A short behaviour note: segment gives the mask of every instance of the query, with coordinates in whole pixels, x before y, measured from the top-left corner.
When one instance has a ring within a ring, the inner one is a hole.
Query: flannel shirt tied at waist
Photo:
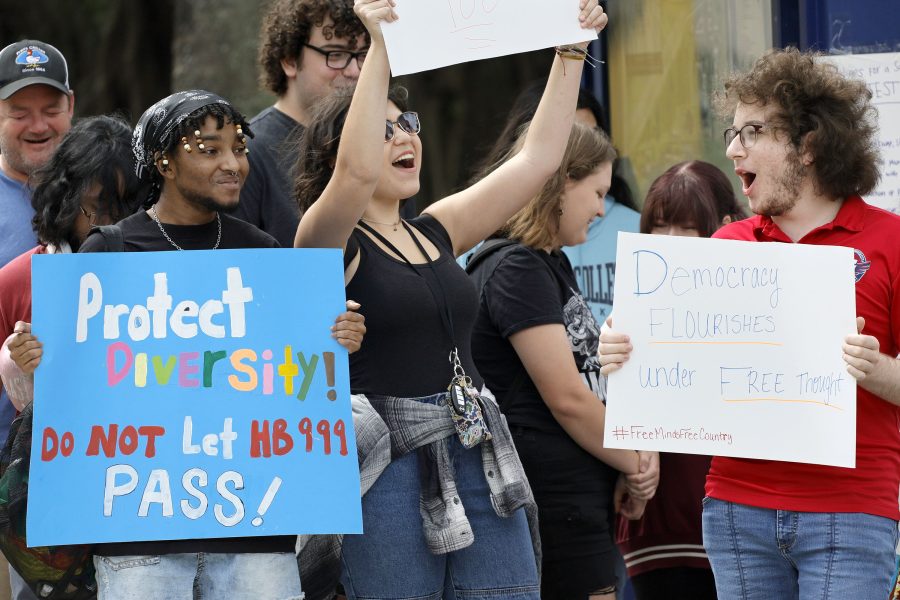
[[[352,409],[361,481],[361,497],[368,491],[393,458],[417,450],[423,465],[420,498],[423,532],[430,551],[435,554],[443,554],[464,548],[474,543],[474,534],[458,496],[447,443],[458,443],[448,406],[395,397],[352,395]],[[489,391],[485,387],[482,391],[482,412],[492,439],[481,443],[482,467],[490,490],[492,506],[499,517],[508,517],[521,507],[526,510],[537,568],[540,574],[541,556],[536,504],[522,466],[513,444],[506,421]],[[301,580],[307,600],[331,599],[339,577],[342,535],[302,535],[298,543]]]

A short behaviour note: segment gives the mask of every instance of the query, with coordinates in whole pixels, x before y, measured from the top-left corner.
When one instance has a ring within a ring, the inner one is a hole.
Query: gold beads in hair
[[[239,137],[242,144],[246,145],[247,143],[246,137],[244,135],[242,130],[242,126],[239,124],[235,124],[235,130],[238,137]],[[245,154],[249,154],[249,150],[245,150]]]
[[[186,152],[190,153],[192,150],[191,146],[189,144],[186,136],[181,137],[181,141]]]
[[[204,151],[205,147],[202,141],[201,134],[200,130],[195,130],[194,132],[195,140],[197,144],[199,150]]]

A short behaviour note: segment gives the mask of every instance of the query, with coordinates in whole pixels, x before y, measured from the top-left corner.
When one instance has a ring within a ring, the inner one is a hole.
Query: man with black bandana
[[[245,138],[252,135],[243,116],[221,97],[206,91],[178,92],[154,104],[143,114],[134,132],[133,147],[139,177],[152,183],[151,207],[119,222],[126,252],[250,248],[271,248],[279,245],[271,236],[244,222],[222,213],[233,210],[238,204],[241,187],[249,171]],[[100,598],[112,600],[147,598],[227,598],[231,599],[302,598],[300,580],[294,553],[296,536],[181,540],[106,544],[97,546],[95,560]],[[337,317],[333,337],[352,352],[359,348],[364,330],[361,315],[348,312]],[[80,252],[110,251],[105,237],[95,232],[83,243]]]

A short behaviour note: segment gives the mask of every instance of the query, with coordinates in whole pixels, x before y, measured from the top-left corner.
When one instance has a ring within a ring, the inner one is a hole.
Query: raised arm
[[[554,56],[554,60],[545,90],[526,137],[522,151],[492,173],[470,187],[433,204],[424,211],[435,217],[448,231],[458,256],[498,229],[536,195],[561,163],[572,128],[584,61],[566,59],[561,56]],[[580,0],[579,18],[583,27],[594,29],[598,32],[606,26],[608,18],[596,0]],[[587,47],[587,42],[577,45],[583,49]]]
[[[392,22],[397,19],[394,0],[355,0],[354,10],[367,29],[371,42],[350,106],[343,129],[332,176],[321,196],[305,213],[298,227],[294,243],[294,247],[326,247],[343,248],[372,196],[381,173],[386,110],[390,75],[388,58],[381,30],[381,22]]]

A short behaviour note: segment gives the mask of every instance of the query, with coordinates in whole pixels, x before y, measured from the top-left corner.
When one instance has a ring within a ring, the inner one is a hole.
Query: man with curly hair
[[[720,104],[734,119],[724,133],[727,157],[731,158],[754,217],[722,227],[713,237],[737,240],[846,246],[854,249],[856,258],[855,283],[858,333],[846,337],[841,352],[857,386],[856,465],[855,469],[767,460],[715,457],[707,478],[703,512],[704,544],[714,572],[718,596],[727,599],[887,598],[891,588],[898,534],[898,489],[900,485],[900,360],[900,217],[865,203],[860,196],[872,192],[879,178],[875,114],[869,90],[863,82],[846,78],[833,65],[817,55],[792,49],[771,51],[758,60],[749,72],[730,77]],[[627,336],[609,331],[601,338],[601,362],[606,373],[617,369],[632,351]]]
[[[353,13],[353,0],[275,0],[264,17],[261,32],[259,59],[261,69],[260,82],[278,98],[276,102],[251,119],[250,124],[256,136],[250,143],[250,174],[242,191],[240,205],[235,215],[257,226],[277,239],[282,246],[291,247],[299,218],[297,204],[294,199],[291,172],[296,160],[296,141],[309,120],[311,111],[316,102],[336,90],[353,85],[358,78],[368,47],[369,41],[362,24]]]

